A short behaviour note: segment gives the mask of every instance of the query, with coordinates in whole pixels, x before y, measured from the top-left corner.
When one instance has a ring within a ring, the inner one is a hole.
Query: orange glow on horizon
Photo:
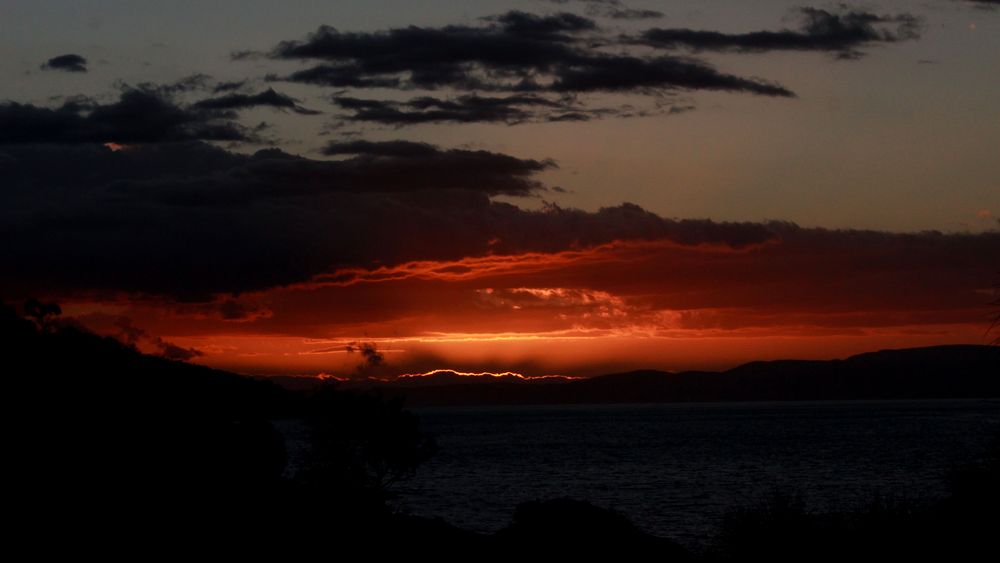
[[[405,379],[431,377],[437,375],[445,375],[450,374],[461,377],[481,377],[504,378],[511,378],[523,380],[544,380],[548,379],[567,380],[572,380],[583,379],[579,377],[559,375],[526,376],[520,373],[510,371],[502,372],[464,372],[451,369],[435,369],[423,373],[403,374],[391,379],[385,381],[403,380]]]
[[[665,240],[618,242],[548,253],[489,254],[452,260],[421,260],[369,268],[340,268],[299,283],[196,302],[167,301],[151,296],[121,294],[83,296],[64,304],[64,311],[87,326],[113,337],[121,333],[122,319],[172,344],[203,353],[191,361],[249,374],[315,376],[343,381],[407,379],[450,372],[460,376],[538,378],[527,374],[565,374],[589,376],[639,369],[674,371],[727,369],[750,361],[776,359],[835,359],[873,350],[948,344],[984,344],[993,273],[977,254],[959,253],[933,239],[918,253],[911,236],[893,239],[892,246],[837,241],[843,235],[823,231],[736,249],[718,245],[684,245]],[[350,353],[353,342],[377,345],[377,356]],[[944,267],[955,274],[937,275]]]

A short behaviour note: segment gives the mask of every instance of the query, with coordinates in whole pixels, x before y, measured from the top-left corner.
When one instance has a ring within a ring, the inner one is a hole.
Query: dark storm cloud
[[[441,149],[429,144],[404,141],[375,142],[367,141],[334,142],[327,143],[323,150],[326,155],[353,155],[352,159],[326,164],[333,167],[347,167],[361,178],[356,182],[372,190],[410,191],[421,189],[446,190],[470,190],[491,195],[528,196],[544,187],[531,177],[556,165],[550,160],[519,159],[508,155],[481,150]]]
[[[650,19],[654,19],[663,17],[663,13],[655,10],[643,9],[631,9],[627,7],[619,0],[578,0],[579,2],[587,5],[586,12],[589,16],[596,17],[604,17],[614,19],[637,20]],[[545,0],[550,3],[557,4],[568,4],[571,0]]]
[[[8,296],[136,293],[219,304],[213,314],[231,322],[272,316],[267,308],[247,308],[213,296],[305,282],[320,276],[318,283],[345,283],[345,267],[356,280],[372,278],[370,268],[391,268],[415,261],[456,261],[456,268],[474,259],[517,263],[521,253],[578,253],[613,241],[662,241],[650,255],[639,245],[619,245],[607,250],[614,265],[581,266],[581,275],[538,272],[527,287],[576,287],[586,282],[608,292],[648,296],[654,307],[708,307],[781,302],[796,306],[822,295],[830,303],[879,307],[887,300],[925,302],[927,294],[972,296],[976,287],[989,288],[994,271],[983,266],[982,256],[995,256],[1000,246],[1000,234],[887,233],[806,229],[785,223],[730,223],[667,219],[630,203],[588,212],[549,205],[535,211],[491,199],[497,193],[533,194],[542,188],[533,177],[551,164],[483,151],[449,150],[421,143],[354,141],[327,145],[327,151],[339,159],[319,162],[271,149],[244,156],[199,142],[144,145],[115,152],[97,144],[0,146],[0,266],[0,292]],[[538,264],[556,263],[558,257],[538,256]],[[941,267],[963,275],[940,277]],[[184,354],[163,346],[162,354]]]
[[[262,106],[285,110],[290,110],[301,115],[316,115],[320,112],[302,107],[296,99],[269,88],[268,90],[255,94],[241,94],[235,93],[199,101],[193,104],[194,108],[210,110],[237,110]]]
[[[621,0],[543,0],[543,1],[554,4],[568,4],[575,1],[581,3],[591,5],[622,6],[623,4]]]
[[[246,85],[248,81],[246,80],[242,80],[238,81],[233,81],[223,82],[216,84],[213,88],[213,92],[217,93],[233,91],[242,89]]]
[[[626,91],[654,91],[668,85],[690,89],[733,91],[780,97],[795,97],[794,93],[779,85],[720,73],[706,64],[666,57],[645,59],[627,56],[608,56],[591,60],[588,64],[560,69],[552,89],[559,92]]]
[[[418,158],[431,157],[438,153],[438,149],[432,145],[426,143],[400,140],[379,142],[362,140],[341,142],[330,142],[323,148],[323,153],[329,156],[340,155],[361,155],[391,157]]]
[[[100,145],[41,145],[0,147],[0,234],[7,243],[0,247],[0,290],[5,294],[65,294],[75,291],[120,291],[165,295],[176,299],[203,300],[217,293],[242,292],[304,281],[336,268],[398,263],[409,260],[444,260],[495,252],[556,251],[620,239],[663,238],[694,245],[708,242],[738,246],[768,240],[773,236],[766,226],[666,220],[631,204],[592,212],[552,207],[534,211],[490,199],[500,193],[527,195],[542,188],[532,176],[552,164],[546,161],[526,160],[484,151],[446,150],[416,143],[354,143],[328,145],[328,151],[347,158],[317,162],[272,149],[244,156],[202,143],[144,145],[115,152]]]
[[[643,9],[613,8],[607,8],[603,9],[589,9],[587,13],[613,19],[630,20],[639,20],[658,19],[664,17],[663,13],[655,10]]]
[[[504,14],[485,18],[488,21],[498,22],[503,31],[512,35],[546,40],[563,41],[570,41],[574,40],[567,34],[575,34],[583,32],[597,30],[597,24],[592,20],[572,13],[562,13],[546,16],[541,16],[520,11],[511,11]]]
[[[549,71],[553,66],[579,57],[577,51],[560,38],[526,36],[508,31],[504,26],[494,24],[484,27],[449,26],[441,28],[422,28],[414,26],[373,33],[342,33],[330,27],[322,27],[302,42],[283,42],[272,53],[278,58],[327,60],[335,64],[324,65],[292,75],[289,79],[345,86],[362,85],[367,81],[379,81],[382,85],[395,80],[401,86],[434,89],[442,87],[498,89],[511,87],[510,83],[526,78],[534,71]],[[484,71],[495,73],[495,78],[484,76]]]
[[[650,19],[663,16],[658,10],[632,9],[618,1],[584,1],[589,17],[563,12],[543,16],[517,10],[482,18],[475,25],[413,26],[365,32],[342,31],[323,25],[303,39],[283,41],[267,52],[243,51],[232,54],[234,59],[263,58],[306,62],[312,66],[265,77],[270,81],[287,81],[346,89],[371,89],[448,91],[449,97],[427,96],[408,100],[380,99],[339,92],[333,102],[349,112],[343,120],[401,126],[423,123],[516,123],[554,121],[585,121],[596,117],[644,115],[676,112],[663,110],[662,100],[679,92],[707,90],[790,98],[796,96],[789,88],[768,80],[726,72],[699,58],[652,51],[648,47],[700,51],[762,52],[779,50],[826,51],[842,59],[859,58],[866,46],[918,38],[922,26],[918,17],[909,14],[883,15],[840,7],[837,11],[805,7],[796,12],[801,21],[799,28],[734,34],[711,30],[653,28],[637,36],[616,35],[600,27],[593,18]],[[590,106],[601,93],[645,96],[643,104],[615,109]],[[504,94],[509,97],[483,97],[483,93]]]
[[[193,140],[239,141],[252,140],[253,134],[233,120],[235,116],[227,112],[211,111],[178,105],[159,92],[140,88],[130,88],[122,91],[117,102],[103,104],[84,98],[73,98],[58,107],[50,108],[12,102],[0,103],[0,145],[34,143],[44,144],[57,143],[65,144],[114,142],[124,144],[170,142]]]
[[[722,73],[705,63],[686,58],[641,56],[628,54],[608,54],[578,33],[597,29],[592,20],[566,14],[542,17],[518,12],[511,12],[490,19],[484,26],[447,26],[439,28],[406,27],[376,32],[340,32],[325,25],[302,41],[284,41],[271,51],[271,56],[278,59],[319,60],[324,63],[287,75],[286,80],[341,87],[443,89],[518,92],[622,92],[649,93],[677,90],[723,90],[771,96],[790,96],[791,92],[777,85]]]
[[[907,14],[887,16],[858,11],[836,13],[814,8],[800,8],[803,23],[798,30],[764,31],[734,34],[711,31],[684,29],[651,29],[642,34],[641,42],[655,47],[668,48],[686,48],[698,51],[723,51],[756,52],[779,50],[826,51],[835,53],[842,58],[854,58],[861,55],[857,49],[878,42],[888,43],[918,38],[920,23],[917,17]]]
[[[195,146],[178,148],[177,153],[216,164],[210,175],[196,174],[186,177],[176,173],[170,174],[167,163],[173,151],[165,149],[144,165],[168,171],[166,174],[116,179],[108,185],[109,194],[115,197],[140,197],[169,205],[197,208],[237,206],[263,200],[293,205],[342,193],[376,194],[427,191],[472,191],[488,195],[530,196],[544,187],[532,176],[555,165],[551,162],[517,158],[487,151],[443,150],[428,144],[400,141],[378,142],[354,141],[345,143],[330,142],[324,149],[325,154],[351,157],[332,161],[313,160],[291,155],[277,149],[263,150],[249,156],[199,149]]]
[[[536,121],[557,121],[572,117],[583,121],[596,116],[609,114],[609,110],[590,110],[577,104],[573,100],[551,99],[535,95],[516,95],[493,97],[471,94],[445,99],[428,96],[414,98],[403,102],[368,99],[340,96],[333,98],[334,103],[353,113],[345,118],[351,121],[370,122],[398,126],[427,123],[453,122],[457,123],[498,122],[510,125]]]
[[[280,77],[276,75],[268,75],[267,79],[273,81],[283,80],[302,83],[343,88],[399,88],[403,83],[398,77],[383,77],[371,78],[366,76],[366,71],[356,65],[351,64],[333,65],[324,65],[320,64],[303,70],[297,71],[285,77]]]
[[[209,89],[212,79],[209,75],[202,73],[196,73],[179,79],[173,82],[167,83],[142,83],[138,85],[138,89],[154,93],[160,96],[169,98],[179,94],[184,94],[197,91]]]
[[[82,56],[75,54],[66,54],[51,58],[40,67],[45,70],[58,70],[70,72],[87,72],[87,60]]]

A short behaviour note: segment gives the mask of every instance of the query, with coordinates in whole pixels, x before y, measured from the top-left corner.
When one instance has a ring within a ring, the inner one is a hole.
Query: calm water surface
[[[811,509],[846,509],[876,493],[912,499],[944,494],[943,476],[948,467],[978,454],[992,433],[1000,432],[1000,401],[892,401],[638,405],[595,405],[416,409],[424,430],[436,437],[441,451],[400,489],[400,503],[415,514],[442,518],[458,526],[484,532],[496,531],[510,521],[514,507],[522,501],[570,496],[622,511],[644,530],[692,544],[715,532],[724,511],[752,503],[775,489],[802,494]]]

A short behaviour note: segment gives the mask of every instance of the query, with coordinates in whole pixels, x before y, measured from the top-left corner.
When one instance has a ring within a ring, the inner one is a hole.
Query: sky
[[[32,296],[61,303],[67,319],[152,353],[246,373],[384,377],[444,369],[586,376],[630,369],[722,369],[755,359],[840,357],[869,350],[954,343],[986,343],[995,286],[1000,279],[1000,3],[984,0],[836,3],[710,1],[646,2],[603,1],[441,2],[257,2],[0,2],[0,234],[0,297],[13,303]]]

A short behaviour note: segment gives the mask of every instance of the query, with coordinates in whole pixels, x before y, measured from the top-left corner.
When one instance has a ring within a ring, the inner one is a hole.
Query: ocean
[[[754,504],[773,492],[800,495],[811,510],[850,509],[877,495],[901,499],[928,499],[946,494],[946,471],[979,455],[992,435],[1000,432],[1000,401],[946,400],[938,401],[885,401],[468,407],[414,409],[424,431],[436,437],[440,453],[419,468],[416,477],[397,487],[397,505],[417,515],[441,518],[457,526],[481,532],[493,532],[508,524],[518,502],[570,497],[620,511],[643,530],[691,545],[701,544],[718,530],[725,512]]]

